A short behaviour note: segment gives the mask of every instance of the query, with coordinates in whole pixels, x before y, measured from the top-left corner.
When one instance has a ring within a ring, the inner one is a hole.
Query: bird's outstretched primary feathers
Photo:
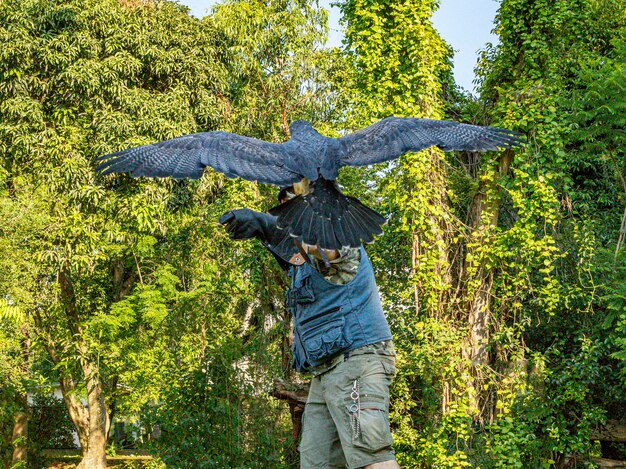
[[[134,176],[186,178],[196,179],[201,177],[205,167],[209,166],[229,176],[281,186],[287,186],[306,178],[311,182],[311,193],[299,196],[271,211],[278,216],[278,226],[286,230],[293,236],[327,249],[337,249],[343,246],[358,246],[362,241],[371,242],[374,234],[381,234],[384,218],[355,199],[345,196],[335,188],[333,182],[342,166],[362,166],[391,160],[409,152],[416,152],[435,145],[445,151],[487,151],[521,146],[525,142],[520,134],[509,130],[438,120],[389,117],[359,131],[336,139],[322,136],[306,121],[295,121],[290,127],[291,138],[282,145],[220,131],[193,134],[117,152],[99,158],[102,162],[96,169],[102,173],[129,172]]]

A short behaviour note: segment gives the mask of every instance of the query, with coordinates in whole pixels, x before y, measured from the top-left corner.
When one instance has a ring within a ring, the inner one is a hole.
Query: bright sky
[[[484,48],[487,42],[495,43],[498,39],[490,32],[493,28],[493,21],[499,4],[499,0],[441,0],[440,9],[433,15],[433,23],[441,35],[454,49],[454,73],[456,82],[466,90],[473,91],[474,70],[478,57],[478,51]],[[330,28],[328,46],[341,46],[342,34],[339,23],[340,14],[338,8],[330,5],[333,0],[319,0],[320,6],[330,11],[330,17],[329,24]],[[220,0],[178,0],[190,8],[194,16],[201,17],[207,14],[211,6]]]

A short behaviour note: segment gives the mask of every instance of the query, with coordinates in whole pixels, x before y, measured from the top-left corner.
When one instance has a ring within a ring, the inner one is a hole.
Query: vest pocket
[[[303,335],[302,340],[308,362],[315,366],[319,365],[324,359],[340,352],[349,347],[352,341],[344,334],[344,318],[330,322],[323,323],[309,330]]]
[[[315,295],[312,290],[309,286],[305,286],[297,290],[296,302],[300,304],[306,304],[311,303],[315,301]]]
[[[310,283],[309,277],[305,277],[296,285],[291,286],[286,292],[286,298],[285,303],[288,310],[293,313],[296,308],[300,305],[306,305],[314,302],[316,298]]]
[[[314,329],[318,329],[322,326],[329,323],[328,317],[333,315],[338,312],[342,310],[341,307],[335,307],[328,310],[320,312],[321,313],[314,314],[305,318],[300,321],[300,326],[303,327],[308,324],[321,318],[325,318],[327,319],[324,323],[317,327],[313,326]],[[305,335],[309,335],[306,332]]]

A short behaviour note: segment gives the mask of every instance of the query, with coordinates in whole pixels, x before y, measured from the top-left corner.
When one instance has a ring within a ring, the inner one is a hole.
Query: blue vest
[[[392,336],[383,311],[371,264],[364,249],[360,247],[361,259],[357,274],[348,284],[342,285],[330,283],[308,263],[290,267],[291,286],[287,291],[287,308],[292,314],[294,325],[294,341],[292,348],[296,370],[301,371],[320,365],[337,354],[382,341],[391,340]]]

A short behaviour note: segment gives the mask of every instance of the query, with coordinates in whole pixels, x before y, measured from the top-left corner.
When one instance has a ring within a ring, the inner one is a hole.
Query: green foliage
[[[75,429],[68,415],[63,401],[52,396],[40,395],[34,395],[33,403],[30,405],[29,426],[29,458],[34,468],[45,462],[39,457],[40,449],[64,449],[75,448],[74,438],[73,434]]]
[[[31,327],[32,355],[48,381],[65,380],[74,398],[86,395],[85,380],[97,376],[110,411],[131,418],[162,401],[172,413],[163,422],[183,413],[198,423],[205,418],[193,395],[179,390],[180,376],[193,376],[201,364],[212,373],[235,380],[229,372],[247,361],[255,387],[230,384],[226,408],[239,412],[239,419],[230,423],[231,413],[214,414],[224,442],[225,458],[252,460],[250,448],[258,444],[268,448],[267,458],[279,458],[283,428],[267,428],[264,417],[282,412],[269,397],[272,378],[280,373],[279,342],[286,329],[280,304],[282,278],[268,255],[251,243],[232,243],[216,220],[224,211],[241,206],[265,208],[274,201],[265,190],[245,181],[231,181],[210,171],[198,182],[134,180],[126,176],[98,177],[93,171],[93,159],[110,151],[189,133],[219,128],[275,141],[285,139],[285,124],[301,116],[315,121],[332,109],[328,86],[318,79],[330,63],[329,53],[309,54],[325,39],[326,15],[306,1],[233,1],[217,7],[214,14],[201,21],[187,15],[186,8],[172,2],[122,2],[115,0],[13,0],[0,4],[0,35],[5,45],[0,53],[0,212],[4,221],[0,231],[2,319],[23,317]],[[224,387],[205,389],[208,401],[219,402],[225,397]],[[195,445],[192,452],[181,453],[189,462],[200,458],[207,448]],[[239,438],[243,427],[251,437]],[[163,453],[178,453],[171,446]],[[253,410],[241,414],[244,405]]]
[[[302,0],[272,0],[267,2],[234,0],[228,0],[214,7],[213,15],[205,18],[222,32],[226,48],[231,54],[228,63],[231,87],[229,96],[220,97],[225,110],[225,124],[229,130],[274,141],[284,141],[288,136],[288,125],[298,118],[307,119],[315,125],[330,118],[334,108],[329,99],[328,83],[324,81],[329,52],[321,49],[327,35],[327,12],[314,6],[313,2]]]
[[[24,409],[17,398],[23,387],[25,378],[20,371],[21,359],[18,329],[12,324],[7,324],[5,320],[0,320],[0,384],[0,430],[0,463],[9,466],[13,450],[12,439],[13,426],[15,414]]]
[[[443,81],[450,73],[450,49],[433,28],[430,17],[439,4],[434,0],[393,2],[388,1],[351,0],[342,3],[343,21],[346,26],[346,50],[353,58],[354,75],[353,80],[354,112],[358,125],[387,115],[420,115],[426,117],[435,117],[441,104],[439,100]]]
[[[275,404],[255,396],[259,386],[264,384],[251,373],[260,371],[256,366],[249,367],[243,353],[241,340],[226,333],[211,348],[207,348],[200,364],[188,365],[167,377],[173,382],[163,393],[159,405],[147,407],[142,414],[143,420],[149,426],[158,425],[159,437],[152,442],[151,447],[169,467],[285,467],[285,441],[289,440],[288,417]],[[274,422],[271,426],[266,425],[268,421]]]
[[[620,113],[624,95],[618,91],[623,77],[622,43],[626,24],[623,7],[612,1],[593,2],[561,1],[548,5],[541,1],[504,1],[498,13],[496,30],[500,36],[501,44],[486,51],[481,68],[484,99],[499,125],[523,129],[529,134],[530,146],[514,158],[511,176],[501,181],[497,190],[506,192],[504,209],[515,216],[507,215],[505,228],[495,236],[488,252],[490,261],[501,270],[493,283],[500,329],[514,331],[513,337],[499,336],[495,346],[503,355],[525,343],[524,354],[531,354],[543,370],[528,374],[529,387],[515,387],[520,393],[509,414],[515,429],[510,435],[514,449],[490,439],[492,453],[497,442],[502,449],[499,454],[517,454],[517,466],[561,464],[566,454],[591,454],[590,431],[609,414],[618,419],[623,413],[615,411],[625,397],[618,378],[620,366],[611,357],[617,347],[611,331],[618,316],[607,307],[606,295],[625,279],[606,249],[615,243],[624,206],[620,144],[623,134]],[[501,421],[491,428],[492,436],[501,434]]]
[[[400,357],[393,412],[399,460],[409,465],[504,467],[537,467],[560,463],[565,454],[590,454],[589,431],[624,399],[617,370],[622,341],[597,325],[603,323],[620,328],[613,305],[616,282],[623,285],[623,275],[605,255],[605,246],[615,243],[624,206],[623,164],[623,51],[624,12],[617,1],[589,2],[552,2],[516,0],[502,2],[496,25],[501,44],[486,49],[479,72],[483,89],[480,101],[474,102],[448,85],[446,49],[433,34],[428,20],[435,2],[344,2],[351,80],[343,80],[353,103],[345,122],[356,128],[389,114],[440,117],[443,110],[457,118],[521,130],[530,137],[526,151],[498,156],[455,155],[445,159],[433,152],[403,158],[399,164],[351,175],[349,181],[374,190],[377,202],[393,215],[383,237],[371,248],[376,267],[387,275],[380,281]],[[468,310],[486,294],[482,309],[489,320],[482,330],[488,347],[480,367],[474,362],[471,333],[476,324]],[[539,374],[528,369],[528,355],[544,367]],[[371,183],[374,174],[387,176],[379,187]],[[576,429],[567,427],[572,415],[576,415]],[[577,362],[576,372],[567,367]],[[414,16],[401,17],[406,10]]]
[[[626,97],[626,44],[623,39],[615,39],[608,53],[593,57],[583,64],[577,74],[572,94],[562,100],[571,120],[571,124],[568,140],[571,156],[570,164],[573,190],[571,194],[572,210],[582,218],[595,211],[594,222],[596,226],[595,231],[601,245],[613,244],[620,233],[614,229],[616,219],[626,204],[626,194],[624,176],[626,172],[624,146],[624,134]]]
[[[589,433],[607,418],[624,418],[626,374],[626,276],[622,227],[626,200],[624,143],[626,13],[620,0],[503,0],[495,23],[500,45],[486,48],[480,63],[481,97],[476,101],[454,88],[450,72],[451,51],[434,30],[429,18],[439,3],[433,0],[382,1],[350,0],[341,3],[347,35],[344,51],[320,49],[326,34],[326,13],[307,0],[227,0],[202,21],[188,16],[185,7],[171,2],[100,0],[5,0],[0,7],[0,105],[0,365],[0,446],[5,462],[10,456],[10,427],[27,391],[57,380],[76,383],[70,395],[82,397],[94,369],[112,414],[140,421],[146,436],[158,427],[162,435],[148,444],[171,467],[293,467],[295,455],[287,410],[269,397],[274,377],[282,375],[283,338],[290,328],[281,302],[286,279],[257,242],[232,243],[215,220],[225,211],[242,205],[263,210],[275,203],[271,189],[209,172],[199,181],[135,180],[123,175],[100,177],[92,171],[94,157],[119,149],[192,132],[223,129],[280,143],[287,137],[287,124],[298,117],[310,120],[325,134],[337,136],[389,115],[446,118],[518,129],[528,135],[528,148],[517,153],[444,155],[432,150],[372,168],[345,169],[340,179],[348,191],[391,217],[384,234],[368,250],[379,275],[379,284],[398,351],[398,374],[393,389],[391,416],[399,462],[408,467],[548,467],[561,465],[566,455],[592,455]]]
[[[433,465],[460,467],[470,465],[467,452],[469,446],[472,419],[476,412],[473,400],[476,394],[469,373],[469,362],[459,354],[464,347],[465,324],[456,322],[457,314],[451,296],[454,287],[451,262],[456,242],[453,233],[461,231],[463,224],[453,212],[450,199],[456,196],[448,185],[448,165],[441,152],[430,150],[416,155],[406,155],[397,163],[361,172],[360,183],[376,195],[370,195],[391,217],[384,236],[377,240],[371,255],[377,268],[386,274],[379,281],[399,356],[398,374],[394,388],[394,420],[398,461],[411,467]],[[451,86],[450,49],[433,29],[430,18],[438,3],[429,1],[382,2],[352,1],[343,3],[346,24],[347,50],[352,58],[352,78],[346,91],[352,100],[347,122],[350,127],[359,128],[388,115],[441,118],[448,104],[443,100],[456,93]],[[373,179],[381,179],[379,186],[372,183]]]

